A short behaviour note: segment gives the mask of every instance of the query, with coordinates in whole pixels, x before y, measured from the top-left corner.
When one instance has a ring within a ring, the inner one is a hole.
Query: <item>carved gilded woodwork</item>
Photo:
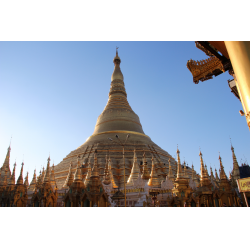
[[[212,77],[215,71],[219,71],[217,70],[224,72],[224,67],[222,63],[218,58],[213,56],[207,59],[199,61],[192,60],[192,59],[187,62],[187,68],[189,69],[193,76],[193,79],[194,83],[198,84],[199,81],[203,81],[202,82],[209,79],[212,79]]]
[[[35,191],[32,195],[31,202],[31,206],[36,207],[55,207],[57,206],[57,202],[58,196],[57,189],[53,190],[53,188],[50,183],[43,183],[41,186],[37,187]]]

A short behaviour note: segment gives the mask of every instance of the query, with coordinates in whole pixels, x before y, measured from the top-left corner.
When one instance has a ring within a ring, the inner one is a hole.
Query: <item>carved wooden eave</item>
[[[216,76],[228,70],[229,70],[231,73],[232,69],[231,63],[229,59],[223,55],[220,55],[216,49],[216,48],[212,46],[209,42],[195,42],[197,48],[198,48],[204,52],[209,58],[204,60],[198,61],[192,60],[192,59],[187,62],[187,68],[189,69],[193,76],[193,80],[196,85],[200,81],[205,81],[214,77],[212,76]]]
[[[215,75],[216,76],[220,74],[222,72],[224,72],[224,68],[223,65],[219,59],[215,57],[210,57],[210,58],[203,60],[199,61],[189,60],[187,63],[187,68],[189,69],[193,76],[193,80],[195,84],[198,84],[200,80],[201,82],[214,78],[211,76]]]

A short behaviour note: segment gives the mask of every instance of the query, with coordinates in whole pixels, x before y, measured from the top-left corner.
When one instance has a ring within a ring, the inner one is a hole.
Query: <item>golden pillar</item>
[[[250,69],[250,42],[248,41],[225,41],[225,45],[227,49],[236,78],[235,80],[241,101],[245,114],[247,122],[249,128],[250,130]]]

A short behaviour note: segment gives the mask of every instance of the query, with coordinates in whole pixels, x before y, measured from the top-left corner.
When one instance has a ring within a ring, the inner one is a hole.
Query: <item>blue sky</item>
[[[232,78],[227,72],[197,85],[193,83],[192,76],[186,66],[187,60],[191,59],[198,60],[208,58],[203,52],[196,48],[194,42],[0,42],[0,85],[1,89],[0,108],[1,121],[0,126],[0,163],[3,163],[12,135],[11,166],[11,171],[16,158],[17,166],[16,178],[19,174],[22,160],[24,159],[24,172],[29,171],[29,181],[35,168],[40,172],[41,166],[46,166],[46,161],[50,153],[52,163],[58,164],[66,155],[79,146],[93,133],[97,118],[104,108],[107,102],[111,79],[114,66],[112,61],[115,54],[115,47],[119,46],[119,55],[129,102],[132,108],[138,115],[145,133],[158,145],[175,157],[177,144],[179,145],[181,161],[186,161],[190,167],[193,163],[196,171],[200,172],[199,151],[200,146],[203,154],[204,162],[210,167],[219,169],[218,150],[221,155],[227,176],[233,165],[229,136],[231,138],[239,164],[249,160],[250,135],[245,118],[240,116],[239,111],[242,107],[241,103],[230,91],[227,80]]]

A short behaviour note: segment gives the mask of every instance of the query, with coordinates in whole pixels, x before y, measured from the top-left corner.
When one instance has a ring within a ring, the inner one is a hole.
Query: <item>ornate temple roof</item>
[[[232,71],[232,67],[224,42],[219,41],[215,42],[200,41],[196,41],[195,43],[197,48],[198,48],[204,52],[209,58],[199,61],[192,60],[188,60],[187,64],[187,68],[189,69],[193,76],[193,81],[197,84],[201,81],[205,81],[214,77],[212,76],[217,76],[227,71],[231,72]]]

